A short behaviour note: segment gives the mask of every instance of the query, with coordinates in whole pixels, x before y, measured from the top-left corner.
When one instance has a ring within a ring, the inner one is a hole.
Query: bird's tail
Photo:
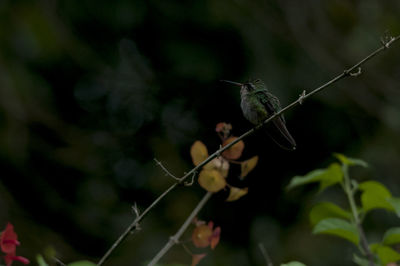
[[[268,134],[275,143],[282,148],[288,150],[295,150],[296,148],[296,142],[287,129],[286,126],[281,117],[277,116],[279,117],[276,118],[272,121],[274,125],[276,130],[273,131],[279,131],[275,134],[278,137],[274,137],[274,135],[269,133],[268,130],[266,130]]]

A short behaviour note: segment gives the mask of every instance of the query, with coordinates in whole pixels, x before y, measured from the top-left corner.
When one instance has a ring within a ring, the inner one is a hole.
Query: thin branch
[[[169,241],[166,244],[156,255],[150,262],[147,266],[152,266],[156,264],[165,254],[174,244],[178,243],[179,240],[182,235],[198,213],[204,206],[208,200],[209,200],[213,193],[209,192],[208,191],[198,204],[193,210],[191,214],[190,214],[174,236],[170,237]]]
[[[273,263],[266,250],[263,244],[263,243],[260,242],[258,245],[261,252],[265,260],[267,266],[273,266]]]
[[[157,165],[159,165],[166,174],[166,176],[169,176],[174,179],[179,181],[179,177],[178,179],[176,176],[169,172],[169,170],[165,167],[164,166],[162,163],[155,158],[154,157],[154,161],[155,161]]]
[[[358,232],[359,230],[361,244],[366,253],[366,255],[369,261],[369,266],[375,266],[374,260],[374,256],[371,251],[366,237],[365,233],[361,224],[360,222],[357,226]]]
[[[400,35],[396,37],[391,37],[386,41],[382,41],[382,46],[351,67],[329,81],[307,94],[304,93],[295,101],[283,108],[278,112],[271,116],[263,122],[249,130],[233,141],[217,150],[206,159],[180,178],[177,178],[177,182],[173,184],[154,201],[143,213],[132,222],[101,259],[98,264],[100,266],[105,262],[116,247],[126,238],[129,233],[133,231],[139,223],[152,208],[158,204],[158,202],[178,185],[183,183],[188,178],[194,174],[205,165],[218,156],[224,151],[228,149],[243,139],[247,137],[277,117],[295,106],[304,102],[304,100],[346,77],[351,77],[350,73],[357,69],[376,55],[389,48],[391,44],[400,39]]]
[[[182,246],[187,253],[191,256],[193,256],[193,252],[189,249],[185,243],[181,243]]]
[[[158,197],[141,215],[135,218],[135,219],[126,229],[119,237],[105,254],[98,263],[97,265],[103,265],[106,260],[108,259],[111,254],[129,234],[134,232],[134,230],[138,229],[141,221],[149,211],[153,208],[171,191],[179,184],[178,182],[173,184]]]
[[[347,164],[342,166],[344,178],[344,185],[343,183],[344,190],[348,198],[353,217],[353,222],[355,225],[359,234],[360,238],[361,252],[368,258],[370,266],[375,266],[374,259],[374,257],[371,251],[363,229],[359,218],[359,213],[358,213],[354,198],[354,192],[348,172],[348,168]]]
[[[54,260],[56,265],[59,266],[65,266],[67,265],[62,262],[62,261],[55,257],[53,257],[53,261]]]

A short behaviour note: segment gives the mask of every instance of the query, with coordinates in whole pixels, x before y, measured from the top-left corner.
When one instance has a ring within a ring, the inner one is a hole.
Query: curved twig
[[[252,134],[266,124],[270,122],[278,116],[297,105],[302,104],[304,100],[346,77],[351,77],[351,74],[365,63],[378,54],[387,49],[396,41],[400,39],[400,35],[395,37],[388,37],[381,41],[382,46],[351,67],[345,70],[341,73],[324,84],[307,94],[302,94],[299,98],[271,116],[263,122],[249,130],[233,141],[213,153],[206,159],[180,178],[165,191],[160,196],[138,217],[134,220],[120,236],[101,259],[97,265],[103,265],[114,250],[138,225],[148,212],[154,207],[171,191],[178,185],[182,183],[205,165],[238,142]]]

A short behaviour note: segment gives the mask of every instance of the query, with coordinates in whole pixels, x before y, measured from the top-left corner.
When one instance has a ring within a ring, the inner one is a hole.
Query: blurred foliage
[[[324,188],[330,187],[336,184],[340,184],[342,189],[348,200],[349,210],[345,210],[331,202],[321,202],[313,207],[310,212],[310,221],[313,228],[313,234],[328,234],[345,239],[353,243],[358,248],[361,254],[353,254],[353,260],[357,265],[366,266],[372,264],[386,266],[390,264],[396,264],[400,259],[399,249],[395,247],[400,243],[399,233],[399,227],[394,227],[387,230],[384,235],[378,243],[369,243],[365,235],[365,229],[362,224],[365,216],[370,214],[372,210],[383,209],[394,212],[399,218],[400,198],[393,197],[388,189],[382,183],[372,180],[365,181],[360,183],[349,175],[349,166],[359,166],[368,167],[367,163],[359,159],[349,158],[342,154],[335,154],[341,165],[334,163],[324,169],[313,170],[304,176],[295,176],[289,184],[288,189],[310,183],[320,183],[320,191]],[[360,198],[361,206],[357,206],[355,199],[357,194]]]
[[[20,253],[31,259],[49,247],[54,248],[62,261],[97,260],[131,221],[134,217],[130,207],[136,202],[142,210],[173,181],[153,162],[155,157],[177,176],[193,167],[188,149],[196,139],[206,140],[210,153],[220,146],[214,131],[215,124],[223,120],[233,125],[236,136],[252,126],[241,115],[238,89],[219,83],[220,79],[243,81],[255,77],[262,78],[284,105],[298,97],[302,90],[315,88],[379,46],[381,37],[388,29],[393,35],[400,34],[400,1],[339,1],[240,1],[216,0],[202,1],[144,0],[90,1],[58,0],[20,1],[2,0],[0,4],[0,165],[2,172],[0,183],[0,227],[12,221],[21,241]],[[232,168],[232,185],[249,188],[248,196],[228,204],[223,193],[209,204],[202,215],[222,226],[221,242],[213,254],[204,258],[204,265],[263,265],[264,261],[257,247],[262,241],[274,261],[301,261],[308,265],[350,265],[353,251],[338,240],[310,236],[307,214],[314,202],[308,197],[316,188],[285,193],[284,188],[291,176],[320,167],[335,150],[371,162],[371,171],[355,170],[362,180],[372,174],[389,187],[394,195],[400,194],[398,179],[400,155],[400,134],[399,46],[396,42],[387,52],[365,65],[360,76],[339,82],[286,114],[288,127],[299,146],[295,152],[282,151],[262,132],[247,138],[244,158],[258,154],[258,166],[241,182],[239,169]],[[183,221],[203,192],[197,185],[173,191],[142,223],[143,230],[118,248],[109,265],[137,265],[151,258]],[[398,222],[392,216],[377,212],[366,219],[365,226],[372,228],[368,236],[371,240]],[[188,254],[176,247],[163,260],[168,263],[179,262]],[[319,195],[320,200],[338,198],[338,193],[334,190]]]

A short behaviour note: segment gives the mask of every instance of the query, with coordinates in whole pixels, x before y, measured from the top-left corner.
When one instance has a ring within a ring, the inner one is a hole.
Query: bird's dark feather
[[[265,90],[263,91],[259,90],[261,91],[257,92],[259,96],[262,96],[259,98],[261,102],[265,107],[270,116],[277,112],[281,109],[279,99],[270,93]],[[296,142],[295,141],[287,129],[285,124],[286,124],[283,114],[282,114],[273,120],[274,125],[278,128],[278,129],[284,136],[289,143],[294,147],[296,146]]]

